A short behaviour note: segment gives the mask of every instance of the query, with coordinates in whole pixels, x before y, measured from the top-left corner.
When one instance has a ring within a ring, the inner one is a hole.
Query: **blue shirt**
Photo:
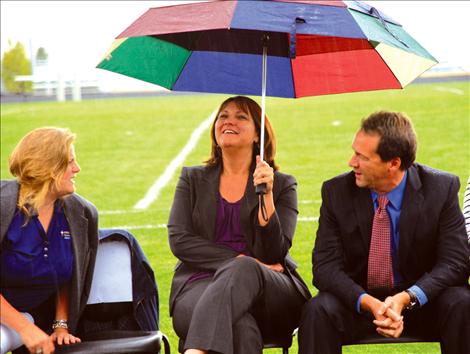
[[[403,279],[403,278],[398,269],[399,255],[399,241],[400,237],[398,228],[404,194],[407,178],[407,172],[406,172],[399,185],[389,192],[386,195],[389,201],[386,207],[391,223],[391,248],[392,264],[394,280],[394,287],[399,286]],[[414,285],[408,289],[415,293],[421,306],[427,302],[427,298],[424,292],[418,286]],[[371,190],[371,195],[374,205],[374,210],[378,209],[378,200],[377,202],[378,195],[376,192]],[[360,313],[360,300],[366,294],[364,293],[359,296],[357,304],[357,309]]]
[[[9,227],[4,241],[1,246],[0,263],[0,276],[1,293],[11,305],[20,311],[32,310],[57,292],[60,287],[70,281],[72,274],[73,262],[72,237],[60,200],[54,204],[54,212],[46,235],[37,215],[33,215],[28,223],[24,226],[25,215],[18,210],[15,215]]]

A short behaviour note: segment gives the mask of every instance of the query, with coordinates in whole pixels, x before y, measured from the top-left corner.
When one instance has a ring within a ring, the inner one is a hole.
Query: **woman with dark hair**
[[[180,339],[180,351],[187,354],[215,352],[227,354],[238,353],[262,353],[263,338],[277,338],[291,334],[298,325],[302,306],[310,295],[307,287],[295,270],[296,266],[288,254],[293,239],[297,217],[297,205],[296,182],[293,177],[279,172],[275,162],[275,137],[268,118],[265,124],[265,162],[259,156],[259,140],[261,121],[261,107],[248,97],[237,96],[228,99],[221,104],[211,130],[211,156],[204,166],[188,167],[183,168],[176,190],[168,224],[169,242],[172,251],[179,260],[175,272],[170,293],[170,313],[173,318],[173,326]],[[255,192],[255,186],[266,183],[266,194],[258,196]]]
[[[1,181],[0,286],[1,309],[0,313],[2,352],[14,349],[2,346],[9,337],[16,337],[17,345],[25,344],[13,353],[48,354],[54,352],[54,344],[69,344],[81,341],[74,335],[78,319],[85,306],[90,287],[98,240],[97,210],[92,204],[76,194],[74,177],[81,171],[76,159],[73,143],[76,136],[67,129],[49,127],[36,129],[29,133],[18,143],[9,160],[10,171],[16,180]]]

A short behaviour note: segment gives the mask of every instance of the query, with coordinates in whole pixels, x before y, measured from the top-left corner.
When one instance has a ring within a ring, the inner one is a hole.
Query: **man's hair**
[[[377,152],[383,161],[389,161],[396,157],[401,158],[401,164],[400,169],[405,170],[409,168],[415,160],[417,147],[416,133],[410,120],[405,113],[384,111],[380,111],[372,114],[361,122],[361,130],[368,134],[375,133],[381,136],[377,148]]]

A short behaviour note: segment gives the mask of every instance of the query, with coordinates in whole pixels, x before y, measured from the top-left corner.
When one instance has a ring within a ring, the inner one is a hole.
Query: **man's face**
[[[354,153],[349,162],[349,166],[352,167],[355,174],[355,181],[357,186],[363,188],[369,188],[378,192],[386,192],[386,188],[389,184],[391,179],[390,174],[390,162],[383,162],[377,152],[377,148],[380,140],[380,135],[375,133],[369,134],[360,129],[356,134],[355,138],[352,144],[352,148]]]

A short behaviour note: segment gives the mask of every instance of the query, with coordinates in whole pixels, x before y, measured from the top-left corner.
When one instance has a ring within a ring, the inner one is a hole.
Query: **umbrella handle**
[[[255,191],[257,195],[262,195],[266,194],[266,190],[267,186],[266,183],[263,183],[255,186]]]

